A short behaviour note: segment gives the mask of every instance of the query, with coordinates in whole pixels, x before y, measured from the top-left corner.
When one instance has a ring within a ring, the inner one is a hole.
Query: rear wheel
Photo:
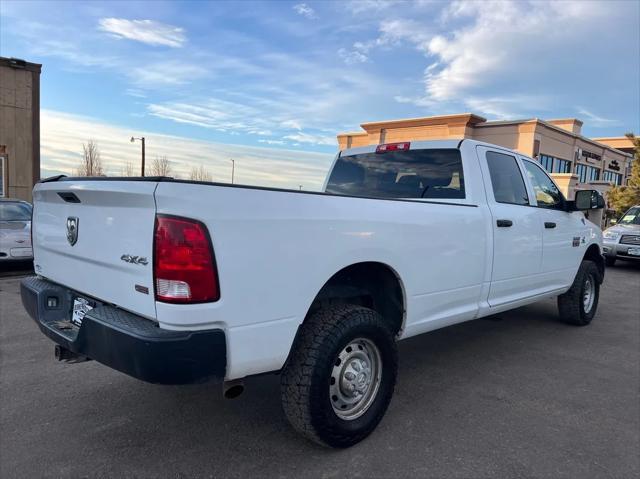
[[[581,326],[589,324],[595,315],[598,304],[601,279],[600,273],[595,263],[591,261],[585,260],[581,264],[572,286],[567,292],[558,297],[558,304],[560,319],[567,323]]]
[[[352,305],[340,305],[321,310],[311,315],[302,326],[289,360],[282,373],[281,380],[282,403],[286,416],[294,428],[310,439],[327,446],[342,448],[352,446],[367,437],[376,427],[386,412],[394,390],[397,371],[397,352],[394,334],[380,315],[371,309]]]

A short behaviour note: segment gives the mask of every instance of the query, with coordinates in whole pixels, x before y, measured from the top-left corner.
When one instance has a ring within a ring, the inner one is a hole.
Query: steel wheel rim
[[[595,283],[594,279],[592,275],[588,275],[585,281],[583,289],[583,307],[585,313],[589,313],[593,306],[595,299]]]
[[[366,412],[374,401],[378,392],[382,375],[382,359],[379,349],[370,339],[358,338],[350,342],[339,352],[333,365],[329,382],[330,401],[333,409],[337,416],[344,420],[355,420]]]

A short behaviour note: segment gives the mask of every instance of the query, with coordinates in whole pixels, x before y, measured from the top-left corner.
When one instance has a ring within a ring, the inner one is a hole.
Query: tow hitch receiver
[[[90,361],[91,359],[83,355],[80,355],[69,350],[59,345],[55,345],[55,358],[59,361],[72,364],[81,362]]]

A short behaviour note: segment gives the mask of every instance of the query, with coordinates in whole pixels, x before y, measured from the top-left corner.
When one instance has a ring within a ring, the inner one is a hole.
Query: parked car
[[[608,228],[603,232],[603,247],[607,266],[613,266],[617,259],[636,261],[640,260],[640,204],[630,208],[620,219],[615,225]]]
[[[13,199],[0,199],[0,263],[7,261],[28,260],[33,258],[33,254],[31,242],[31,223],[32,207],[30,203],[24,201]]]
[[[56,343],[57,358],[72,361],[90,358],[137,378],[154,383],[181,384],[220,378],[227,396],[240,394],[246,376],[279,371],[282,403],[290,424],[307,437],[331,447],[350,447],[370,434],[385,414],[394,390],[398,363],[396,340],[558,296],[559,318],[572,325],[589,325],[596,313],[604,269],[601,228],[586,220],[583,211],[605,205],[595,191],[581,191],[569,202],[538,163],[512,150],[471,140],[396,143],[345,150],[338,155],[320,193],[160,178],[51,178],[34,187],[34,244],[36,277],[22,280],[22,303],[45,335]]]

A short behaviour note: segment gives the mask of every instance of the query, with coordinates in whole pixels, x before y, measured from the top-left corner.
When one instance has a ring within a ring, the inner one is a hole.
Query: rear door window
[[[515,157],[507,154],[491,151],[487,151],[486,155],[495,201],[499,203],[522,205],[529,205],[529,201],[523,177]]]
[[[366,197],[389,198],[461,199],[465,199],[464,176],[460,151],[456,149],[420,149],[403,151],[391,151],[383,153],[368,153],[341,157],[337,160],[328,182],[326,190],[327,193]]]

